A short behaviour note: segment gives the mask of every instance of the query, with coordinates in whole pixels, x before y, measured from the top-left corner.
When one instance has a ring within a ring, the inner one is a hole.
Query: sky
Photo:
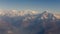
[[[17,10],[24,10],[28,9],[41,11],[47,10],[55,12],[58,12],[59,14],[60,10],[60,0],[0,0],[0,9],[3,9],[14,10],[12,9]]]

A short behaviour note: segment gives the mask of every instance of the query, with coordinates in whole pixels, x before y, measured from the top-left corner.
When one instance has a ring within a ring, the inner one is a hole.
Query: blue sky
[[[8,10],[12,9],[21,10],[29,9],[34,10],[39,10],[37,11],[42,10],[48,10],[46,9],[59,12],[60,10],[60,0],[0,0],[0,9],[10,9]]]

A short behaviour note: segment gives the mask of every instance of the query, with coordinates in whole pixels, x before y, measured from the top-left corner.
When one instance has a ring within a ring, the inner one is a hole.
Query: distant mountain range
[[[35,14],[39,13],[37,11],[29,10],[25,10],[19,11],[15,10],[11,10],[7,11],[9,10],[2,11],[4,10],[0,10],[0,15],[4,16],[4,15],[13,17],[16,16],[22,16],[28,14],[32,14],[30,15]]]
[[[46,11],[45,11],[42,13],[41,13],[34,11],[31,10],[31,13],[29,9],[29,11],[18,11],[15,10],[11,11],[7,11],[3,12],[5,11],[0,11],[0,34],[60,34],[60,18],[56,16],[60,16],[59,14],[53,14]]]
[[[40,13],[39,11],[29,10],[24,10],[20,11],[14,10],[0,10],[0,16],[7,16],[12,17],[19,16],[23,16],[28,14],[32,15],[36,15]],[[54,14],[54,16],[58,19],[60,19],[60,14]]]

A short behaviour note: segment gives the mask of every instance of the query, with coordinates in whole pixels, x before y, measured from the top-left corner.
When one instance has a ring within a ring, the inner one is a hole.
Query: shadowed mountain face
[[[43,13],[39,14],[34,14],[36,15],[32,14],[34,15],[27,14],[23,16],[18,16],[12,17],[4,15],[5,16],[0,16],[0,34],[60,34],[60,19],[57,19],[54,15],[54,14],[49,13],[45,11]]]

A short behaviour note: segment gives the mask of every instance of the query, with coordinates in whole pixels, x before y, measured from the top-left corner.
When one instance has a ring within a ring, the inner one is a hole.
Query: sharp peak
[[[45,11],[41,13],[44,14],[54,14],[48,11]]]

